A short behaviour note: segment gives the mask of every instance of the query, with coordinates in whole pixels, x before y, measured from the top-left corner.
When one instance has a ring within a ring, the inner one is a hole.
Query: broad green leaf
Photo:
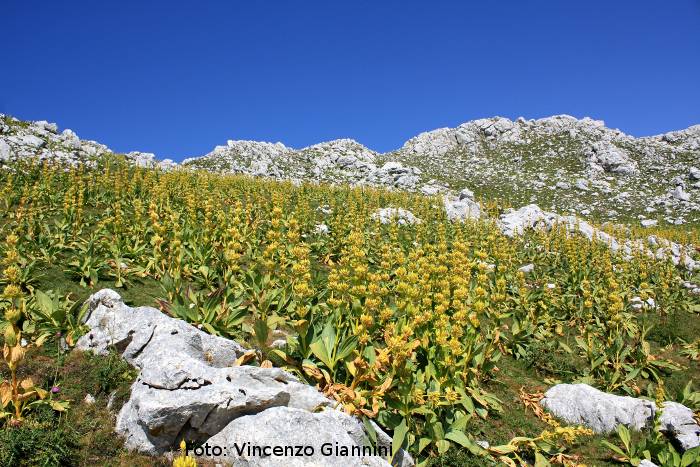
[[[394,428],[394,432],[392,442],[392,460],[397,454],[400,450],[405,440],[406,436],[408,432],[408,427],[405,419],[402,419],[400,424]]]

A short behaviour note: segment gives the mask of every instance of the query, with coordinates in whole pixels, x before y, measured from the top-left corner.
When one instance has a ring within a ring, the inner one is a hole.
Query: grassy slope
[[[126,451],[113,432],[116,414],[128,395],[130,385],[137,374],[116,356],[98,357],[80,352],[59,353],[54,345],[48,345],[27,360],[32,363],[23,369],[23,375],[31,376],[45,388],[58,384],[62,389],[62,397],[72,401],[71,409],[61,419],[48,412],[40,412],[23,429],[16,432],[0,431],[0,465],[36,465],[45,461],[50,465],[111,466],[134,466],[171,465],[167,459],[156,459]],[[528,393],[543,392],[549,387],[558,367],[564,367],[568,364],[546,354],[543,359],[532,359],[525,362],[506,357],[502,359],[493,378],[485,387],[502,401],[505,408],[503,413],[494,413],[486,420],[474,419],[466,430],[477,439],[488,440],[492,445],[505,444],[515,436],[535,436],[548,426],[522,404],[518,396],[522,387]],[[96,291],[106,287],[114,288],[114,282],[101,280],[95,287],[81,287],[57,266],[46,267],[38,285],[42,290],[52,289],[71,293],[74,299],[83,300]],[[655,350],[677,336],[687,339],[700,334],[700,319],[689,313],[681,320],[665,321],[650,315],[657,327],[652,336]],[[577,446],[572,453],[588,466],[620,465],[610,458],[610,452],[600,446],[602,438],[615,442],[614,437],[596,436]],[[128,304],[135,306],[147,305],[156,306],[155,298],[160,296],[160,286],[156,281],[147,280],[126,289],[117,289]],[[677,356],[671,346],[662,353],[688,368],[674,374],[667,382],[669,395],[681,390],[689,380],[700,381],[700,364]],[[446,455],[433,461],[432,466],[454,467],[483,465],[483,459],[471,457],[467,452],[453,449]],[[96,397],[95,405],[88,405],[83,402],[87,393]],[[116,394],[116,401],[109,411],[107,403],[112,392]],[[25,458],[23,462],[11,462],[18,457]]]
[[[116,390],[122,401],[128,392],[128,388],[135,375],[116,358],[95,358],[77,353],[61,354],[54,343],[48,343],[39,354],[27,360],[32,363],[24,368],[25,375],[31,375],[39,385],[47,389],[57,384],[63,388],[62,396],[73,401],[71,409],[62,417],[57,418],[52,413],[39,412],[20,430],[2,430],[0,441],[0,465],[36,465],[46,462],[51,465],[153,465],[158,462],[146,457],[128,453],[121,448],[121,441],[113,435],[114,417],[119,404],[111,412],[105,408],[110,394]],[[522,386],[528,393],[541,392],[552,385],[552,378],[564,378],[566,367],[577,363],[560,360],[560,356],[552,354],[550,359],[531,358],[524,362],[505,357],[499,362],[499,370],[485,388],[502,400],[506,409],[503,414],[494,414],[487,420],[472,421],[467,431],[479,439],[484,439],[494,444],[505,443],[514,436],[536,436],[545,426],[535,415],[521,404],[518,395]],[[663,354],[687,367],[668,378],[667,385],[671,394],[683,388],[688,380],[700,380],[699,364],[677,356],[678,346],[664,347],[676,338],[691,340],[700,334],[700,322],[695,314],[686,313],[678,315],[672,320],[654,315],[648,315],[648,322],[657,326],[651,335],[654,351],[663,347]],[[43,265],[38,268],[41,272],[36,285],[40,290],[55,290],[71,294],[74,300],[82,301],[95,291],[107,287],[114,288],[114,282],[102,279],[92,288],[82,287],[65,273],[61,264]],[[155,298],[161,296],[160,284],[151,278],[132,283],[127,289],[118,289],[129,305],[155,305]],[[587,465],[606,465],[609,460],[607,452],[599,447],[600,438],[594,438],[574,450]],[[455,450],[446,456],[435,461],[435,465],[468,465],[468,455]],[[97,397],[94,406],[82,402],[88,393]],[[25,459],[25,464],[15,462],[18,457]],[[474,465],[483,465],[479,459]],[[51,446],[57,449],[42,449]]]

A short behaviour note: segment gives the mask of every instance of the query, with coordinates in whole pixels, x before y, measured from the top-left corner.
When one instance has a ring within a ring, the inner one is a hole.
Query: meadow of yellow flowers
[[[111,286],[127,292],[159,284],[149,303],[210,333],[238,340],[251,349],[240,364],[284,367],[339,401],[347,412],[382,425],[419,460],[427,463],[455,449],[513,466],[525,462],[576,464],[584,462],[574,448],[592,434],[584,428],[564,428],[549,419],[545,430],[485,448],[477,444],[470,428],[510,409],[491,389],[503,373],[502,362],[518,362],[550,382],[579,380],[614,393],[651,397],[671,384],[686,386],[697,370],[698,347],[697,322],[698,303],[680,283],[693,277],[669,263],[638,254],[626,261],[602,244],[567,234],[562,230],[529,232],[513,240],[501,234],[492,218],[450,223],[436,198],[373,189],[285,183],[203,172],[138,169],[114,160],[95,168],[55,166],[28,162],[0,172],[0,244],[5,369],[2,396],[5,425],[21,423],[42,402],[59,411],[71,411],[69,404],[38,383],[17,376],[26,347],[48,345],[60,336],[70,348],[80,332],[80,290]],[[382,224],[371,215],[386,206],[407,208],[423,221],[415,225]],[[675,322],[691,332],[671,334],[667,342],[649,337],[656,329],[670,329]],[[629,306],[632,296],[655,304],[640,310]],[[483,208],[494,217],[502,207],[492,202]],[[536,265],[532,274],[518,270],[528,263]]]

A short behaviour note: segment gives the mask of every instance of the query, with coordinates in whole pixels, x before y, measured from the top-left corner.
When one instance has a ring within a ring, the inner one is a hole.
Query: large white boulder
[[[472,199],[466,197],[462,199],[448,195],[443,197],[443,203],[445,211],[449,220],[454,221],[464,221],[468,219],[478,219],[481,215],[480,205]]]
[[[132,386],[130,397],[117,416],[116,430],[125,440],[126,448],[154,455],[175,449],[180,440],[224,446],[249,438],[251,442],[284,445],[317,445],[322,440],[335,446],[360,446],[366,435],[363,425],[356,419],[336,410],[335,403],[313,387],[302,383],[295,377],[279,368],[263,368],[251,366],[234,366],[234,361],[246,351],[236,342],[208,334],[181,320],[170,317],[153,308],[145,307],[132,308],[124,304],[118,293],[106,288],[91,296],[87,301],[88,309],[84,321],[90,330],[76,342],[78,349],[104,354],[113,349],[141,372]],[[260,459],[237,465],[341,465],[340,459],[308,457],[279,458],[279,464],[269,464],[270,459]],[[367,465],[385,466],[389,464],[377,456],[366,456]],[[414,465],[411,456],[401,451],[402,467]],[[390,438],[377,427],[377,437],[390,445]]]
[[[226,465],[256,467],[292,466],[343,467],[350,465],[377,467],[388,467],[389,463],[385,460],[391,449],[391,440],[387,437],[378,439],[377,448],[369,446],[363,426],[357,419],[335,410],[326,410],[316,413],[288,407],[275,407],[257,414],[244,416],[236,419],[205,443],[211,446],[219,446],[227,448],[223,454],[212,458]],[[413,466],[412,460],[402,452],[394,461],[397,466]],[[289,452],[293,450],[298,445],[302,454],[299,458],[286,455],[275,455],[274,449],[277,448],[278,454],[284,454],[285,448]]]
[[[606,393],[585,384],[558,384],[548,390],[540,404],[558,418],[569,424],[583,425],[598,433],[610,433],[620,425],[638,431],[653,426],[657,405],[652,401]],[[664,403],[660,419],[661,431],[683,451],[700,445],[700,427],[694,420],[692,410],[678,403],[669,401]]]
[[[625,396],[619,396],[605,393],[585,384],[558,384],[549,389],[540,404],[558,418],[570,424],[584,425],[597,433],[608,433],[614,431],[619,424],[636,430],[640,430],[647,426],[653,419],[655,407],[653,402]]]

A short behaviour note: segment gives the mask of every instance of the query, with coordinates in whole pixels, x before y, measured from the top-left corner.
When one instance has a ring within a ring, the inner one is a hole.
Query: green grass
[[[45,408],[32,411],[24,422],[18,427],[5,426],[0,432],[0,465],[7,466],[161,466],[170,465],[167,461],[129,452],[123,448],[123,440],[114,434],[115,416],[130,392],[130,387],[136,376],[136,371],[115,354],[102,357],[75,351],[60,354],[55,345],[48,344],[38,350],[32,349],[20,371],[22,377],[30,376],[37,385],[47,389],[57,385],[61,390],[57,397],[71,402],[71,406],[64,415]],[[95,404],[88,404],[83,401],[88,393],[95,397]],[[106,408],[111,395],[114,399],[111,409]]]
[[[61,397],[73,401],[66,416],[52,418],[44,411],[37,412],[18,430],[6,428],[0,431],[0,465],[168,465],[166,461],[129,453],[122,448],[122,440],[113,433],[115,414],[129,395],[130,385],[137,373],[116,354],[100,357],[79,352],[61,353],[55,343],[49,343],[26,360],[20,372],[22,376],[32,376],[45,390],[54,385],[61,386]],[[527,393],[543,392],[552,385],[548,378],[567,380],[581,365],[565,353],[548,344],[536,344],[522,361],[507,357],[500,359],[497,370],[484,388],[502,401],[504,411],[491,411],[485,419],[474,417],[467,426],[466,432],[475,439],[488,441],[492,445],[504,444],[516,436],[535,437],[549,427],[521,403],[518,394],[522,387]],[[699,323],[695,314],[684,313],[663,318],[654,313],[644,317],[646,324],[656,326],[651,335],[654,352],[660,351],[663,344],[697,336]],[[82,300],[103,287],[115,288],[113,281],[101,280],[93,287],[81,287],[57,265],[42,266],[37,286],[43,290],[51,289],[73,294],[74,300]],[[667,392],[672,399],[680,394],[689,380],[698,380],[698,364],[676,355],[677,346],[671,346],[664,354],[682,364],[684,369],[666,377]],[[119,292],[130,305],[154,305],[154,298],[162,295],[158,281],[149,279],[136,282]],[[573,448],[570,452],[588,465],[613,465],[608,451],[599,444],[604,437],[596,436]],[[437,467],[483,465],[485,461],[460,448],[455,447],[443,455],[430,459],[428,465]],[[82,402],[87,394],[95,396],[96,404],[88,405]],[[113,392],[115,401],[111,411],[105,407]]]
[[[37,285],[40,290],[49,290],[60,291],[65,294],[70,293],[73,300],[82,301],[86,299],[92,294],[104,288],[112,288],[119,292],[126,304],[134,306],[155,306],[155,299],[162,295],[162,290],[159,282],[150,278],[146,278],[134,280],[132,284],[123,288],[116,288],[114,282],[109,280],[101,279],[93,287],[83,287],[67,275],[62,268],[56,265],[43,265],[37,269],[41,270]]]

